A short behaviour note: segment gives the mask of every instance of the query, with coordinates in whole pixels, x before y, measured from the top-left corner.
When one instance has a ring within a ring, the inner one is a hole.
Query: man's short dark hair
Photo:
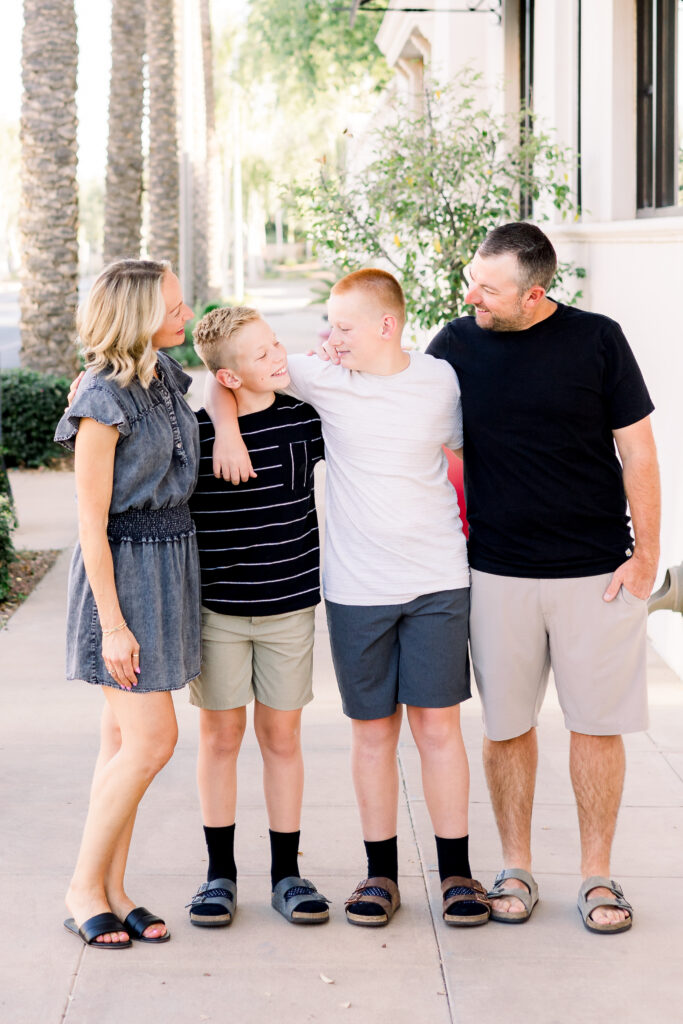
[[[545,234],[535,225],[525,222],[514,222],[497,227],[486,236],[478,251],[483,258],[511,253],[517,258],[519,269],[519,284],[520,292],[524,292],[538,284],[548,292],[557,268],[557,256],[552,244]]]

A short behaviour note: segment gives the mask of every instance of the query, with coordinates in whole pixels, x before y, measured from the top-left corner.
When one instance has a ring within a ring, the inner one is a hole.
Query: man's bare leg
[[[519,868],[531,872],[531,823],[538,755],[536,731],[533,727],[525,734],[506,741],[492,741],[485,737],[483,747],[483,760],[491,799],[502,844],[504,868]],[[501,897],[493,901],[498,913],[514,913],[524,911],[524,904],[515,897]],[[510,878],[505,881],[506,888],[519,888],[526,892],[527,888],[521,880]]]
[[[623,788],[625,769],[625,754],[622,736],[594,736],[572,732],[570,743],[570,775],[577,803],[582,853],[581,871],[583,879],[595,875],[610,878],[610,855]],[[599,907],[591,913],[592,920],[597,924],[617,923],[626,920],[629,916],[627,911],[609,907]],[[612,899],[614,894],[602,886],[589,891],[589,898],[605,897]]]

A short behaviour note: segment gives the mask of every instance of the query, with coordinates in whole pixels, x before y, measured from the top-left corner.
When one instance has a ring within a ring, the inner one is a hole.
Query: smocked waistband
[[[113,542],[131,541],[135,542],[156,541],[163,541],[194,533],[195,527],[190,514],[189,505],[185,503],[171,508],[155,509],[130,509],[120,513],[110,514],[107,527],[107,538]]]

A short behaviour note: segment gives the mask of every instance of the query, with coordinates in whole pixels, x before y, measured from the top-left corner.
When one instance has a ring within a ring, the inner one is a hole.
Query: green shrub
[[[183,367],[194,367],[202,365],[202,361],[194,349],[192,340],[186,341],[182,345],[166,349],[166,352],[180,363]]]
[[[0,451],[0,496],[5,495],[11,499],[11,495],[12,495],[10,483],[1,450]]]
[[[208,312],[229,304],[224,302],[217,303],[213,302],[206,305],[195,313],[195,317],[185,325],[185,340],[182,345],[168,349],[167,352],[174,358],[184,366],[188,367],[203,366],[201,359],[196,352],[193,345],[193,332],[198,320]]]
[[[67,378],[54,376],[24,369],[13,369],[0,372],[0,382],[2,410],[2,443],[7,466],[22,464],[31,467],[42,465],[52,458],[64,455],[65,450],[53,442],[54,430],[66,406],[70,382]]]
[[[347,169],[335,170],[336,163],[323,154],[313,175],[293,186],[292,198],[321,259],[346,273],[367,266],[381,266],[397,274],[405,291],[408,320],[426,330],[472,310],[464,304],[468,288],[466,269],[487,233],[502,223],[524,219],[522,201],[539,200],[534,207],[536,221],[548,220],[550,210],[559,211],[564,220],[578,213],[568,180],[574,157],[534,120],[534,132],[528,130],[529,112],[524,110],[509,116],[499,114],[481,88],[480,75],[464,67],[457,80],[442,89],[426,83],[419,112],[397,103],[392,117],[385,110],[380,124],[354,142],[347,140],[348,154]],[[580,298],[572,279],[585,277],[583,268],[562,262],[555,277],[553,297],[561,284],[564,302]],[[359,165],[359,146],[364,156]]]
[[[14,550],[11,533],[16,526],[15,514],[8,496],[0,495],[0,601],[4,600],[10,590],[10,577],[9,566],[14,558]]]

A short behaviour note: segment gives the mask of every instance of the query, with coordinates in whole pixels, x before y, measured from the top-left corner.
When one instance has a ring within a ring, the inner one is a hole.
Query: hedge
[[[66,406],[70,383],[69,379],[25,369],[12,369],[0,372],[0,398],[2,406],[2,442],[6,465],[11,466],[21,465],[36,467],[44,464],[51,459],[65,454],[65,449],[53,442],[54,433],[58,422]]]
[[[4,600],[10,591],[10,575],[9,566],[14,558],[14,550],[11,533],[16,526],[15,515],[9,497],[0,494],[0,601]]]

